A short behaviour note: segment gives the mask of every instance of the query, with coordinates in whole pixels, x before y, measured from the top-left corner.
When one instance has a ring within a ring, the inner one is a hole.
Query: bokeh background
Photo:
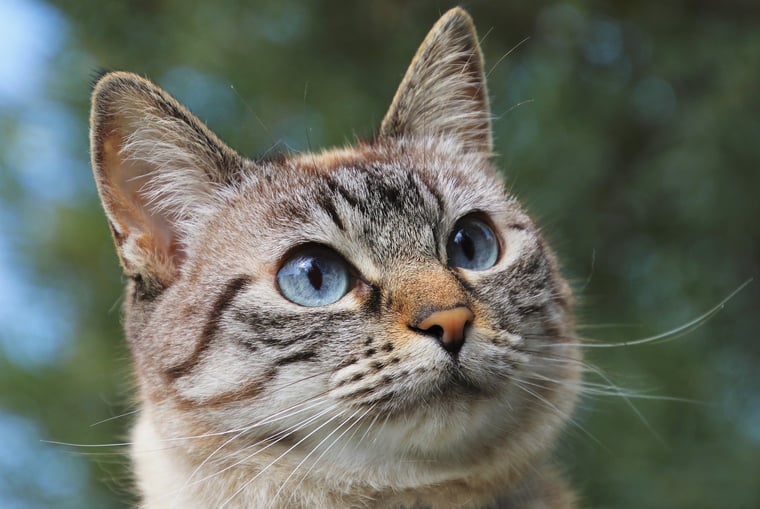
[[[631,398],[588,394],[556,453],[589,508],[759,508],[760,496],[760,168],[760,4],[752,0],[638,1],[601,2],[512,0],[500,2],[472,1],[464,3],[476,20],[487,61],[499,165],[554,244],[579,295],[581,335],[601,341],[619,342],[669,331],[708,310],[750,278],[756,278],[708,322],[678,340],[653,345],[589,350],[589,361]],[[87,115],[91,79],[102,69],[126,69],[147,76],[173,93],[234,147],[250,157],[277,148],[296,150],[339,144],[373,134],[416,47],[448,2],[294,0],[225,2],[58,0],[0,0],[0,508],[121,508],[133,503],[121,447],[100,445],[122,442],[133,411],[128,360],[119,325],[122,278],[89,170]],[[592,373],[588,381],[609,384]]]

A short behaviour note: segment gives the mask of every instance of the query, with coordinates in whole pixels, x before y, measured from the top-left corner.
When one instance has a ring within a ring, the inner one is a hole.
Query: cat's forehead
[[[283,167],[274,169],[285,186],[292,183],[297,185],[288,187],[293,196],[315,193],[344,201],[375,222],[403,219],[413,225],[417,216],[421,218],[420,224],[446,220],[448,216],[464,213],[475,208],[513,208],[516,203],[505,194],[501,180],[487,158],[476,154],[462,154],[459,149],[436,140],[416,141],[384,145],[361,145],[355,148],[331,150],[318,154],[307,154],[287,160]]]
[[[438,146],[368,146],[358,148],[303,155],[269,164],[252,172],[252,178],[244,187],[240,198],[235,201],[236,213],[247,217],[242,222],[257,224],[257,235],[266,236],[273,257],[300,243],[313,242],[327,244],[339,251],[347,250],[371,258],[375,264],[411,258],[429,257],[440,258],[447,232],[461,216],[476,211],[493,215],[495,220],[522,217],[517,203],[504,192],[502,183],[486,158],[450,153]]]

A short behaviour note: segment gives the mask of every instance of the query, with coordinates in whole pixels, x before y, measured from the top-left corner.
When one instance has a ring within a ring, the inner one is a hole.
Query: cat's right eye
[[[346,263],[339,255],[324,247],[314,246],[296,252],[285,260],[276,277],[279,289],[283,296],[295,304],[308,307],[315,307],[328,305],[337,301],[347,293],[350,286],[351,276]]]

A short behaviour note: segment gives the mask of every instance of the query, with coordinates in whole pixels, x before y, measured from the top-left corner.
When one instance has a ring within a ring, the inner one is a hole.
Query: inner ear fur
[[[460,8],[454,8],[445,13],[431,29],[416,53],[395,95],[391,105],[381,125],[380,138],[419,137],[445,137],[458,142],[465,151],[492,154],[491,122],[483,59],[475,28],[470,16]]]
[[[128,275],[156,281],[163,287],[171,284],[184,258],[183,243],[188,227],[205,211],[214,205],[215,190],[234,181],[242,166],[242,158],[224,144],[199,120],[167,93],[152,83],[134,74],[117,72],[107,74],[98,81],[93,92],[90,124],[92,166],[99,194],[108,219],[122,266]]]

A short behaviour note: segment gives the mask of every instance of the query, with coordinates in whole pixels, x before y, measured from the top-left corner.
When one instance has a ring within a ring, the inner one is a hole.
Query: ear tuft
[[[218,188],[231,184],[238,176],[243,163],[241,158],[224,144],[190,112],[157,86],[135,74],[117,72],[104,75],[96,84],[93,92],[91,116],[91,152],[93,169],[101,200],[107,215],[122,265],[128,275],[156,281],[165,287],[172,282],[184,257],[184,240],[193,223],[214,206]]]
[[[470,16],[462,8],[454,8],[445,13],[432,28],[416,53],[397,91],[390,108],[381,124],[380,138],[422,137],[435,136],[447,137],[460,143],[465,151],[490,154],[492,150],[491,126],[483,59],[474,25]]]

